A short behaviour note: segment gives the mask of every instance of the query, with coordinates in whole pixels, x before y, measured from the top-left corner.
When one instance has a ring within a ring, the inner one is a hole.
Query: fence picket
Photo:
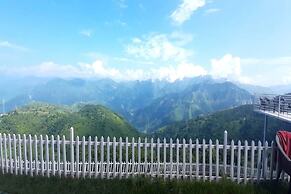
[[[126,174],[126,178],[128,178],[129,163],[128,162],[128,137],[126,137],[125,148],[126,153],[124,154],[126,154],[125,158],[126,166],[125,172]]]
[[[261,141],[258,142],[257,153],[258,153],[257,156],[257,181],[261,180],[260,179],[261,173]]]
[[[110,137],[107,137],[107,143],[106,141],[107,149],[107,165],[106,163],[107,167],[107,171],[106,169],[107,174],[107,178],[111,177],[110,176]]]
[[[95,135],[94,144],[94,154],[95,168],[95,173],[94,177],[97,178],[98,176],[98,139]]]
[[[63,167],[64,177],[68,176],[67,175],[67,166],[66,151],[66,140],[64,134],[62,137],[62,141],[63,155]]]
[[[19,174],[22,175],[23,173],[23,169],[22,165],[23,167],[22,156],[22,141],[21,136],[22,135],[18,134],[18,149],[19,165]],[[3,161],[2,144],[1,147],[1,157],[2,169],[2,173],[3,171]]]
[[[234,142],[235,141],[231,140],[231,159],[230,164],[231,162],[230,171],[230,176],[232,181],[234,181]]]
[[[212,141],[210,138],[209,143],[209,179],[211,182],[213,178],[212,175],[213,171],[212,173],[212,160],[213,162],[212,155]]]
[[[55,176],[55,150],[54,148],[55,144],[54,146],[55,142],[54,137],[55,136],[51,135],[51,161],[52,167],[51,165],[52,171],[52,176]]]
[[[45,138],[45,145],[46,159],[46,166],[45,170],[46,168],[46,174],[48,178],[50,176],[49,165],[49,144],[48,135],[46,135]]]
[[[44,176],[44,152],[43,149],[44,151],[43,146],[43,137],[44,136],[40,135],[40,155],[41,169],[41,175]]]
[[[237,163],[237,183],[240,183],[240,179],[241,175],[240,177],[241,165],[241,142],[239,139],[238,143],[238,147],[237,152],[238,152]]]
[[[167,177],[166,170],[168,169],[166,168],[167,162],[167,158],[166,157],[167,155],[166,150],[167,152],[166,146],[167,142],[166,144],[166,138],[164,138],[163,143],[164,143],[163,148],[163,154],[164,158],[163,156],[164,167],[163,170],[164,168],[163,174],[164,172],[164,179],[168,178]]]
[[[148,145],[147,142],[147,138],[145,138],[144,141],[144,165],[145,163],[144,168],[144,174],[146,175],[148,170],[148,166],[147,155],[147,149]]]
[[[263,163],[264,161],[263,166],[263,176],[264,180],[266,180],[267,172],[268,157],[268,143],[266,140],[264,143],[264,156]]]
[[[219,140],[216,139],[216,181],[220,180],[219,179]]]
[[[4,153],[5,167],[5,172],[8,173],[8,159],[7,156],[8,158],[7,153],[7,137],[5,133],[4,134]],[[26,150],[26,144],[24,149]]]
[[[160,175],[160,140],[158,137],[156,145],[157,153],[157,173],[156,174],[158,178]]]
[[[186,143],[185,139],[181,140],[183,141],[183,145],[182,152],[183,156],[182,157],[183,164],[182,169],[182,175],[184,180],[186,177]]]
[[[29,166],[30,176],[33,176],[33,163],[32,156],[33,158],[32,145],[32,138],[30,134],[29,135]],[[11,166],[12,168],[12,165]]]
[[[170,153],[170,179],[174,178],[173,177],[173,141],[171,137],[170,140],[170,147],[169,145]]]
[[[199,141],[200,140],[196,139],[196,146],[195,144],[196,148],[196,180],[199,180]]]
[[[80,163],[80,154],[79,145],[80,147],[79,142],[80,144],[79,136],[76,136],[76,147],[75,145],[76,149],[76,177],[79,178],[80,178],[80,165],[79,167]]]
[[[141,165],[140,167],[141,163],[141,140],[139,136],[138,141],[138,162],[137,169],[137,173],[140,174],[140,169]]]
[[[35,158],[35,174],[37,177],[39,169],[38,152],[38,140],[36,135],[34,135],[34,144]]]
[[[113,176],[115,179],[116,175],[116,137],[113,137]]]
[[[206,169],[206,157],[205,148],[206,150],[205,145],[205,139],[203,139],[202,144],[202,171],[203,181],[207,180],[206,179],[206,171],[205,173]]]
[[[253,181],[254,177],[254,165],[255,151],[255,142],[253,141],[251,141],[251,173],[250,178],[251,176],[251,181]]]
[[[14,170],[14,174],[17,175],[18,174],[18,170],[17,167],[18,169],[17,164],[17,153],[16,140],[16,136],[17,135],[13,134],[13,148],[14,160],[13,158],[14,164],[14,168],[13,166]]]
[[[119,139],[119,166],[120,164],[119,173],[119,177],[121,180],[122,176],[122,166],[123,168],[122,163],[123,165],[122,156],[122,146],[123,144],[121,136]]]
[[[71,173],[71,177],[74,177],[74,129],[72,126],[70,129],[70,147],[71,155],[70,153],[71,157],[70,166]]]
[[[104,177],[104,138],[102,135],[100,145],[101,154],[100,157],[100,174],[102,180]]]
[[[86,167],[85,152],[85,138],[83,135],[82,140],[82,178],[85,178],[86,174]]]
[[[179,179],[180,178],[179,175],[179,170],[180,172],[179,167],[179,139],[177,139],[176,142],[176,178]]]
[[[91,173],[91,163],[92,159],[91,152],[92,154],[91,149],[91,136],[89,136],[88,141],[88,168],[87,169],[88,173],[88,177],[91,178],[92,174]]]
[[[192,145],[193,147],[192,143],[192,139],[190,139],[189,142],[189,166],[190,164],[189,171],[189,176],[191,181],[193,177],[192,170],[193,172],[192,166],[193,168],[192,159],[192,149],[193,149]]]
[[[227,172],[227,131],[224,131],[224,137],[223,152],[223,175],[225,176]]]
[[[154,163],[153,158],[153,153],[154,155],[153,150],[153,138],[151,138],[150,149],[151,154],[150,152],[151,159],[150,170],[150,174],[152,178],[153,175],[153,161]]]
[[[12,135],[8,134],[8,142],[9,156],[9,171],[11,175],[13,172],[13,171],[12,165],[13,167],[12,159],[12,143],[11,136]]]
[[[3,155],[2,140],[2,135],[0,132],[0,156],[1,164],[2,174],[4,174],[4,169],[3,166],[4,168]]]
[[[247,171],[248,157],[248,143],[245,139],[244,152],[244,184],[248,183],[247,182]]]
[[[61,160],[60,145],[60,137],[61,136],[57,135],[57,164],[58,172],[58,176],[61,177]]]

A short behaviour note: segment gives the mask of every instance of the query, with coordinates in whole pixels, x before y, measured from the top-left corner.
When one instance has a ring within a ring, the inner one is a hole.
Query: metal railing
[[[290,120],[291,122],[291,95],[279,95],[267,94],[263,94],[261,95],[256,95],[254,101],[254,110],[257,111],[264,113],[265,113],[271,116],[275,116],[289,121]]]

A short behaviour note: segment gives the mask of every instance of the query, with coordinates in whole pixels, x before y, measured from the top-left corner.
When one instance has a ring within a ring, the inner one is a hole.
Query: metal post
[[[266,155],[266,151],[264,148],[263,153],[262,161],[260,166],[262,169],[262,174],[264,178],[265,176],[265,165]],[[266,139],[266,132],[268,123],[268,119],[267,115],[265,115],[264,124],[264,128],[263,141],[263,145],[265,145]]]

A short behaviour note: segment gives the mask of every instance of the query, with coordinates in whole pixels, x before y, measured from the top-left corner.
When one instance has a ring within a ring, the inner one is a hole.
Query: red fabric
[[[290,159],[291,157],[291,132],[285,131],[279,131],[278,130],[277,135],[279,138],[281,146],[283,150]]]

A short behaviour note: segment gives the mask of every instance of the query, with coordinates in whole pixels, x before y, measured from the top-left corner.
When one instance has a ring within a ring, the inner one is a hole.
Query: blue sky
[[[207,74],[245,83],[264,85],[285,84],[291,84],[291,1],[285,0],[152,0],[110,0],[90,1],[72,0],[68,1],[46,0],[41,1],[31,0],[22,1],[12,0],[0,0],[0,74],[69,77],[108,77],[121,80],[128,79],[167,79],[171,81],[184,78]]]

